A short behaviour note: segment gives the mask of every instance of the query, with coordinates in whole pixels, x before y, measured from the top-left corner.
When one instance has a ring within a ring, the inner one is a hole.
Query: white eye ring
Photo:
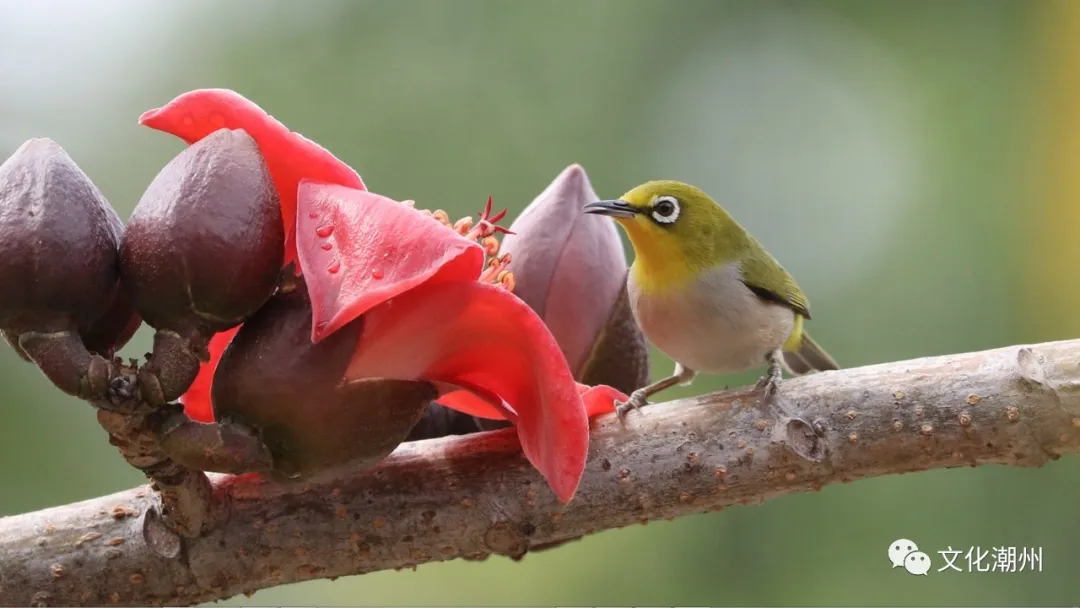
[[[672,224],[680,217],[680,208],[678,200],[671,196],[661,196],[654,200],[652,206],[651,217],[656,221],[663,224]],[[665,213],[660,212],[662,207]]]

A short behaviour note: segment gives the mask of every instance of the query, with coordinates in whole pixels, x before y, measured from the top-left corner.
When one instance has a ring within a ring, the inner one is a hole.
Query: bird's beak
[[[586,205],[582,209],[584,213],[604,215],[610,216],[614,218],[625,219],[634,217],[637,212],[630,204],[622,200],[610,200],[594,202]]]

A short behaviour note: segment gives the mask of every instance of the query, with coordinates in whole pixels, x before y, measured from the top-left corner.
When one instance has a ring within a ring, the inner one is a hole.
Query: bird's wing
[[[806,297],[789,273],[781,267],[779,263],[766,253],[762,255],[753,256],[743,260],[741,267],[742,275],[742,282],[752,291],[764,300],[774,302],[788,307],[805,318],[810,320],[809,304]]]

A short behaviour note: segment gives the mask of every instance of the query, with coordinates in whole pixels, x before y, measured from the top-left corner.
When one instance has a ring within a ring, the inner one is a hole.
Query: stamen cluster
[[[514,234],[506,228],[497,224],[508,214],[506,208],[492,216],[492,197],[489,196],[484,209],[479,215],[479,222],[475,223],[470,216],[451,222],[447,213],[440,209],[434,211],[420,210],[426,215],[432,217],[465,238],[478,243],[483,247],[486,258],[485,268],[478,280],[499,285],[512,292],[515,284],[513,274],[507,269],[511,261],[511,256],[508,252],[499,256],[500,242],[494,235],[499,234]],[[413,207],[416,202],[409,200],[403,203]]]

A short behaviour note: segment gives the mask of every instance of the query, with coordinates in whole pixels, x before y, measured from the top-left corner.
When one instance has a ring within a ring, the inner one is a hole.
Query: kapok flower
[[[587,403],[598,400],[608,403],[621,394],[611,388],[579,386],[549,330],[535,312],[506,288],[513,286],[513,276],[505,271],[510,259],[498,255],[497,226],[489,208],[479,222],[460,221],[449,225],[444,212],[425,213],[405,204],[365,191],[354,172],[315,143],[292,133],[249,102],[231,91],[207,90],[184,94],[159,111],[143,114],[142,123],[177,134],[189,142],[205,135],[195,122],[209,120],[213,126],[246,130],[260,145],[284,206],[295,200],[293,241],[312,307],[312,340],[317,343],[359,318],[363,326],[341,383],[382,378],[431,382],[445,394],[439,401],[471,415],[509,419],[515,424],[526,457],[543,474],[560,499],[569,502],[581,478],[588,448]],[[201,420],[213,420],[212,396],[216,366],[231,338],[226,332],[211,340],[211,359],[182,400],[190,417]]]
[[[485,263],[485,247],[425,216],[422,212],[375,194],[312,182],[300,183],[297,248],[313,306],[313,337],[316,341],[363,314],[363,327],[357,347],[345,373],[345,381],[373,378],[416,379],[433,382],[445,392],[473,397],[440,401],[468,414],[511,420],[516,426],[526,457],[542,472],[562,500],[571,499],[583,470],[589,440],[585,399],[607,401],[615,393],[608,387],[588,388],[581,394],[562,353],[542,320],[523,302],[504,288],[510,282],[499,266],[507,260],[493,255]]]

